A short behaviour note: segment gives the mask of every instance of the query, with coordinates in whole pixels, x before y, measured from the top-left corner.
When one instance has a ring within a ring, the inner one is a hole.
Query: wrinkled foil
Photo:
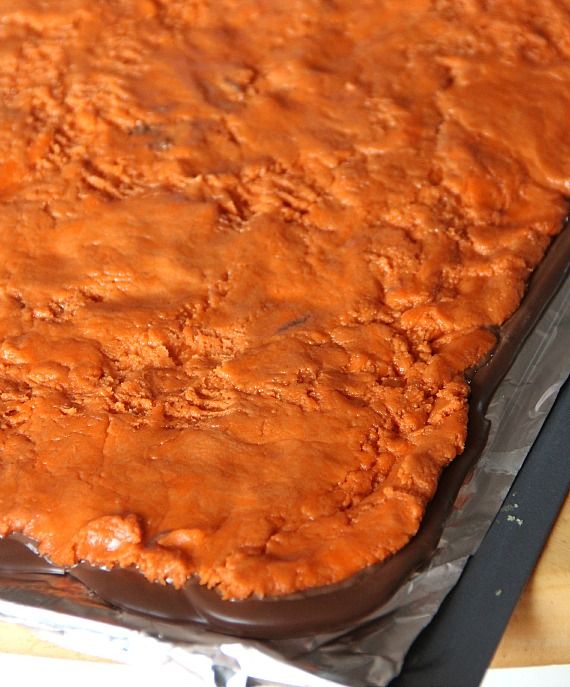
[[[170,682],[176,673],[188,684],[211,687],[281,686],[330,687],[341,685],[384,687],[400,670],[406,653],[421,630],[430,622],[447,594],[457,582],[469,557],[476,551],[502,503],[570,371],[570,280],[566,280],[523,346],[494,395],[485,416],[492,423],[487,444],[471,475],[462,486],[435,552],[424,569],[412,575],[387,603],[348,632],[269,642],[244,640],[217,634],[195,625],[173,623],[111,608],[91,595],[80,583],[64,575],[24,575],[0,576],[0,620],[21,624],[35,630],[43,638],[73,650],[123,662],[167,667]]]

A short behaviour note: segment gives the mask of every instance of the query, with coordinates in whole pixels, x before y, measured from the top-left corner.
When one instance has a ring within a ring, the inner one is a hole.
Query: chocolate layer
[[[405,548],[384,562],[370,567],[342,583],[276,599],[225,601],[215,592],[190,581],[183,590],[151,583],[134,570],[102,570],[83,563],[66,571],[111,605],[182,623],[193,622],[204,624],[216,631],[248,637],[273,638],[300,636],[347,627],[361,620],[388,600],[410,574],[427,562],[437,543],[461,485],[479,458],[485,446],[489,429],[485,414],[493,394],[547,305],[566,278],[570,269],[570,232],[567,219],[565,229],[554,241],[545,258],[530,280],[527,293],[519,309],[500,331],[499,343],[489,360],[471,375],[471,392],[468,442],[464,451],[443,473],[438,490],[427,511],[419,532]],[[0,573],[14,575],[48,572],[58,574],[64,572],[36,554],[32,542],[20,536],[10,536],[0,542]]]

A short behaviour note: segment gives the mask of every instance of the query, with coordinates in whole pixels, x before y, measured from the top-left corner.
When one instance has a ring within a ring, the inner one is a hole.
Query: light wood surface
[[[556,664],[570,664],[570,497],[568,497],[552,531],[536,567],[519,601],[493,660],[492,667],[509,667]]]
[[[492,667],[511,667],[556,664],[570,664],[570,496],[566,501],[548,540],[535,570],[521,597],[493,660]],[[61,648],[37,637],[33,632],[17,625],[0,623],[0,652],[73,659],[96,660]]]
[[[14,654],[19,654],[50,658],[57,658],[82,660],[91,661],[99,661],[100,659],[65,649],[52,643],[39,638],[34,632],[22,626],[10,623],[0,622],[0,652]]]

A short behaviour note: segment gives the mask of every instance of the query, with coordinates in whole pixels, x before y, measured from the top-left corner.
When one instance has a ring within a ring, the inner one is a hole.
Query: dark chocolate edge
[[[435,549],[461,486],[475,465],[486,445],[490,424],[485,416],[490,400],[546,308],[570,272],[570,215],[565,221],[562,230],[550,245],[544,258],[528,281],[525,295],[516,312],[499,330],[499,341],[491,357],[470,376],[471,390],[466,448],[442,473],[435,496],[429,504],[418,532],[406,546],[383,562],[370,566],[342,582],[283,597],[224,602],[215,590],[208,590],[192,580],[181,590],[149,582],[138,571],[117,569],[106,570],[83,563],[65,571],[52,565],[35,552],[33,543],[20,535],[12,535],[0,540],[0,572],[11,577],[67,573],[108,604],[155,619],[161,618],[173,624],[197,623],[218,632],[252,638],[271,639],[302,636],[351,628],[383,605],[412,574],[426,564]]]

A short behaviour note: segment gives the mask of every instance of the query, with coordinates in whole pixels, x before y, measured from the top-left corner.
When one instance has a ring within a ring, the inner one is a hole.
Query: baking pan
[[[458,583],[446,599],[434,619],[416,640],[407,654],[401,674],[390,683],[390,687],[427,687],[431,685],[450,687],[477,687],[483,678],[526,582],[535,566],[547,537],[568,493],[570,478],[570,381],[567,381],[484,540],[474,556],[469,561]]]

